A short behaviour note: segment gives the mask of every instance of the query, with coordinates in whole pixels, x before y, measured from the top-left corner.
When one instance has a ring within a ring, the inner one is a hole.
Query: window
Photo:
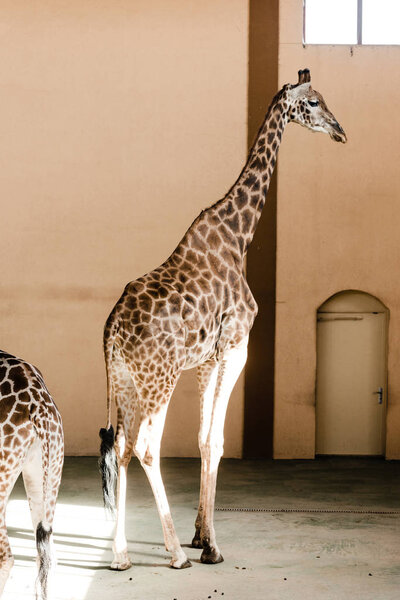
[[[381,45],[400,45],[400,0],[304,0],[304,31],[303,36],[305,44],[341,44],[354,45],[358,44]]]

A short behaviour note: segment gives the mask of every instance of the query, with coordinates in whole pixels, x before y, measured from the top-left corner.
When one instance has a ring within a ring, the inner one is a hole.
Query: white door
[[[385,451],[386,372],[386,313],[364,313],[319,313],[317,324],[317,374],[316,397],[316,454],[351,455],[383,455]]]

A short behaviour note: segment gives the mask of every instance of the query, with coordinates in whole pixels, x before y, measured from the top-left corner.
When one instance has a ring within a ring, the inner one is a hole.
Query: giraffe
[[[194,221],[173,253],[161,266],[128,284],[107,320],[104,331],[104,348],[108,386],[107,401],[107,428],[99,430],[102,439],[100,465],[103,478],[103,494],[106,507],[111,509],[116,505],[116,526],[111,569],[124,570],[131,566],[124,529],[127,467],[134,451],[143,467],[153,490],[161,521],[166,549],[172,554],[170,566],[179,569],[191,566],[179,542],[172,519],[160,471],[160,445],[168,404],[182,370],[196,367],[201,409],[199,444],[201,459],[200,497],[192,547],[202,549],[201,563],[218,564],[223,558],[217,544],[213,520],[214,503],[218,465],[223,452],[223,434],[225,415],[231,391],[246,362],[248,336],[257,312],[257,306],[247,283],[244,271],[245,256],[262,212],[283,131],[288,122],[295,122],[311,130],[328,133],[333,140],[346,143],[346,135],[319,93],[312,89],[309,69],[300,70],[297,85],[285,84],[273,99],[245,165],[236,182],[223,198],[202,212]],[[117,407],[117,428],[115,436],[111,423],[111,406],[114,401]],[[134,417],[138,420],[137,436],[133,435]],[[114,493],[115,482],[117,489],[116,503]]]
[[[36,597],[47,598],[48,576],[52,563],[52,524],[63,464],[63,434],[61,417],[38,369],[30,364],[4,351],[0,351],[0,597],[14,562],[7,534],[5,517],[8,498],[21,471],[30,507],[33,528],[36,533],[36,542],[38,557],[38,575],[36,589]]]

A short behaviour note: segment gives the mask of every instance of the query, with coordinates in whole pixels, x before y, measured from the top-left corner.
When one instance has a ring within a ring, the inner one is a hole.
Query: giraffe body
[[[197,367],[201,406],[199,444],[202,462],[199,508],[192,545],[202,549],[201,562],[216,563],[223,560],[217,545],[213,523],[213,512],[218,464],[223,452],[223,430],[226,410],[231,391],[246,361],[248,336],[257,312],[257,306],[245,278],[244,260],[263,208],[283,131],[288,121],[294,121],[308,128],[329,133],[334,140],[346,142],[345,134],[320,95],[311,88],[309,70],[299,71],[299,84],[284,86],[273,100],[245,166],[237,181],[224,198],[200,214],[190,227],[174,252],[161,266],[127,285],[106,323],[104,335],[104,346],[108,385],[108,432],[111,426],[110,410],[112,401],[117,404],[118,422],[115,444],[118,471],[117,498],[117,521],[112,568],[124,570],[130,566],[124,529],[126,470],[133,451],[138,456],[152,486],[161,519],[166,547],[172,554],[171,566],[177,568],[190,566],[176,535],[162,481],[159,464],[160,444],[168,404],[182,370]],[[137,437],[133,440],[133,427],[135,415],[140,419]],[[112,451],[112,443],[103,454],[103,476],[106,470],[105,461]],[[111,488],[105,480],[106,497]],[[103,440],[107,430],[101,430]]]
[[[0,597],[14,562],[8,540],[5,519],[7,501],[19,474],[22,473],[30,507],[33,526],[36,536],[39,572],[37,586],[37,595],[46,600],[48,574],[51,564],[51,538],[54,513],[63,464],[63,435],[61,417],[38,369],[28,363],[0,350]]]

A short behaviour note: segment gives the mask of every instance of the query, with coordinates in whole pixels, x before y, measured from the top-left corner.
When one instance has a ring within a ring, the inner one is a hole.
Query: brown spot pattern
[[[33,515],[34,522],[42,522],[51,529],[62,470],[64,449],[61,417],[46,387],[40,372],[30,364],[5,352],[0,351],[0,510],[2,511],[0,533],[0,569],[6,566],[12,559],[4,518],[7,502],[15,481],[21,471],[27,476],[26,483],[28,496],[32,496],[43,486],[45,493],[42,505],[33,502],[39,512]],[[44,479],[38,482],[33,479],[40,471],[35,464],[40,461]],[[36,449],[41,447],[41,453]]]
[[[244,276],[244,258],[263,210],[283,131],[289,121],[295,121],[311,129],[332,118],[321,96],[307,85],[300,88],[287,84],[275,95],[241,175],[224,198],[200,213],[170,257],[159,267],[127,285],[107,320],[104,332],[104,348],[108,374],[109,408],[114,401],[118,408],[117,456],[120,465],[127,465],[133,451],[147,468],[157,462],[166,409],[182,370],[198,366],[200,393],[205,390],[213,369],[218,368],[218,381],[222,380],[230,351],[241,347],[245,343],[257,312],[257,306]],[[209,540],[200,505],[196,528],[197,539]],[[318,114],[305,108],[309,96],[318,94],[321,109]],[[133,440],[133,417],[139,411],[138,436]],[[161,426],[155,431],[156,419],[161,418]],[[213,401],[218,401],[218,386]]]

